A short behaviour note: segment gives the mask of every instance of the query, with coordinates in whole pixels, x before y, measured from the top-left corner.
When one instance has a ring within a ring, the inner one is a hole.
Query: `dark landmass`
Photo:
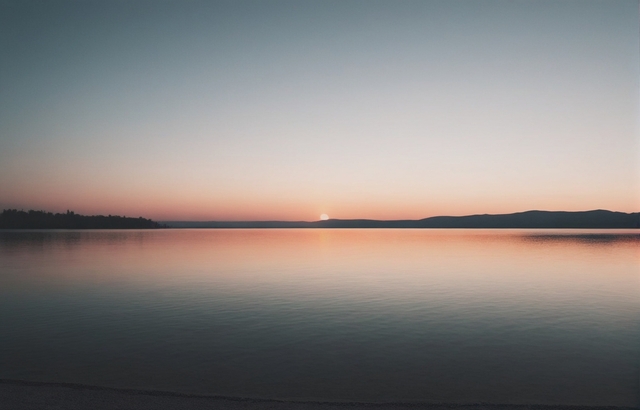
[[[521,213],[491,215],[487,214],[464,216],[441,216],[415,220],[405,220],[331,219],[324,221],[305,222],[273,221],[207,221],[199,222],[177,221],[165,221],[166,226],[172,228],[305,228],[474,228],[485,229],[489,228],[506,229],[512,228],[533,229],[631,229],[640,228],[640,213],[627,213],[598,210],[578,212],[550,211],[535,211],[519,212]]]
[[[0,214],[0,229],[137,229],[182,228],[259,229],[282,228],[422,228],[507,229],[513,228],[522,229],[640,229],[640,213],[627,213],[598,210],[578,212],[552,211],[530,211],[510,214],[457,216],[441,216],[412,220],[333,219],[322,221],[169,221],[161,223],[140,217],[135,218],[107,215],[85,216],[69,211],[55,214],[48,212],[31,210],[27,212],[8,208]]]
[[[92,216],[88,216],[80,215],[70,211],[55,214],[48,212],[31,210],[27,212],[13,209],[6,209],[0,215],[0,229],[149,229],[162,228],[162,225],[149,219],[124,217],[111,215],[105,216],[100,215]]]
[[[51,383],[5,380],[0,380],[0,408],[15,410],[46,410],[50,409],[81,410],[110,410],[114,409],[127,410],[188,410],[210,409],[229,410],[404,410],[412,409],[439,410],[631,410],[635,407],[538,404],[499,404],[477,403],[370,403],[348,402],[296,401],[197,395],[158,391],[151,391],[102,387],[63,383]]]

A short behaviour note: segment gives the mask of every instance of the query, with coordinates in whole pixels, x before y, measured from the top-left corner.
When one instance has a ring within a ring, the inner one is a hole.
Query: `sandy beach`
[[[85,409],[102,410],[111,409],[126,410],[162,410],[166,409],[179,410],[219,409],[230,410],[313,410],[373,409],[378,410],[419,409],[439,410],[443,409],[476,410],[609,410],[631,410],[633,407],[577,406],[555,405],[522,405],[473,403],[469,404],[399,403],[310,402],[298,401],[250,399],[228,397],[192,395],[168,392],[120,389],[61,383],[47,383],[7,380],[0,380],[0,410],[44,410],[63,409],[68,410]]]

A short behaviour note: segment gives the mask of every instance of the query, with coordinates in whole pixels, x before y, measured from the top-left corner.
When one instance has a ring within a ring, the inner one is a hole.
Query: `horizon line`
[[[529,209],[531,210],[503,213],[479,213],[460,215],[437,215],[415,219],[408,218],[400,219],[386,219],[364,218],[329,218],[325,220],[320,219],[312,220],[297,220],[265,219],[261,220],[255,219],[234,220],[224,219],[188,219],[172,219],[156,220],[160,223],[181,222],[204,223],[309,223],[333,221],[364,221],[381,222],[404,222],[421,221],[434,218],[459,218],[481,216],[493,216],[516,215],[535,212],[548,213],[571,213],[576,214],[594,212],[605,212],[629,215],[638,214],[640,211],[630,212],[615,211],[601,208],[592,209],[577,211],[555,210]]]

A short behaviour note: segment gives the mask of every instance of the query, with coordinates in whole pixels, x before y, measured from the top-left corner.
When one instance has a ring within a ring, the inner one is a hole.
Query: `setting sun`
[[[326,214],[321,214],[320,216],[320,220],[328,220],[329,218],[330,217]]]

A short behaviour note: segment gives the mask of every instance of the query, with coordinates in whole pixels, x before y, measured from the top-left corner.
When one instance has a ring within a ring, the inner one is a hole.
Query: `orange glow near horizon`
[[[638,212],[639,208],[633,200],[622,201],[602,200],[598,198],[582,201],[573,201],[568,198],[547,198],[547,200],[521,200],[501,201],[490,198],[471,198],[448,202],[443,200],[420,203],[381,199],[378,203],[374,200],[347,201],[336,198],[330,201],[295,200],[291,199],[287,201],[238,199],[234,201],[216,200],[178,195],[174,196],[153,196],[149,198],[108,197],[98,198],[77,194],[73,197],[54,197],[49,199],[34,197],[26,201],[14,201],[19,205],[9,204],[2,207],[9,208],[42,210],[50,212],[63,212],[69,210],[86,215],[117,215],[148,218],[161,221],[179,220],[184,221],[205,221],[209,220],[228,221],[252,220],[313,221],[321,219],[320,215],[327,214],[332,219],[373,219],[384,220],[407,219],[420,219],[435,216],[458,216],[478,214],[502,214],[535,210],[560,211],[583,211],[599,209],[631,213]]]
[[[25,210],[40,210],[48,212],[63,213],[70,210],[83,215],[117,215],[131,217],[142,217],[159,221],[296,221],[314,221],[322,219],[316,211],[317,207],[308,207],[301,209],[294,207],[276,206],[272,208],[261,208],[257,210],[246,209],[242,210],[242,206],[235,207],[201,207],[186,209],[175,208],[164,205],[151,205],[147,207],[141,204],[134,207],[115,204],[113,206],[81,204],[77,206],[48,206],[16,207]],[[414,220],[437,216],[460,216],[480,214],[506,214],[534,210],[557,211],[585,211],[605,208],[595,206],[591,207],[510,207],[505,204],[501,206],[492,206],[480,209],[476,207],[455,206],[429,207],[407,207],[383,210],[376,207],[333,207],[329,217],[335,219]],[[631,213],[639,211],[630,207],[606,208],[612,211]]]

